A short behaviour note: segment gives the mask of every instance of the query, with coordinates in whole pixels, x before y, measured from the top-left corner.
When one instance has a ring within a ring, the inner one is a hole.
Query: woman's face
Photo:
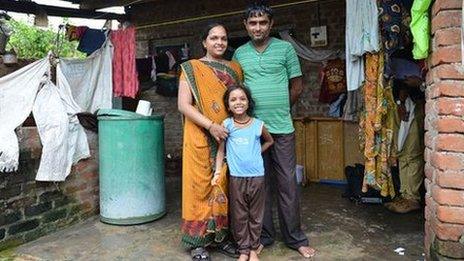
[[[214,58],[221,58],[225,51],[226,51],[228,42],[226,30],[221,26],[214,26],[209,32],[207,38],[203,41],[203,45],[206,50],[207,55],[209,55]]]

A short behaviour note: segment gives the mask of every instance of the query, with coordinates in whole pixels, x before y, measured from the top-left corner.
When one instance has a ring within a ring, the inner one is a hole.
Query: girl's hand
[[[214,174],[213,179],[212,177],[211,184],[212,186],[217,185],[218,185],[219,178],[219,174]]]
[[[222,126],[215,123],[212,123],[211,127],[209,129],[210,134],[219,142],[220,140],[224,140],[227,138],[228,134],[228,133],[227,129]]]

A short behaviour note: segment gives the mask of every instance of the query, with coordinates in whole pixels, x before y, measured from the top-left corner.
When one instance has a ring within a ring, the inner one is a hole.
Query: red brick
[[[461,0],[438,0],[434,2],[432,9],[432,14],[435,15],[439,12],[441,11],[450,10],[460,10],[461,8],[462,3]]]
[[[430,180],[432,180],[435,169],[436,168],[431,167],[433,166],[426,165],[424,169],[424,173],[426,178]]]
[[[68,194],[74,194],[76,192],[84,190],[87,188],[87,184],[85,183],[83,183],[79,185],[71,185],[66,187],[65,189],[65,193]]]
[[[464,98],[440,98],[439,100],[438,98],[437,106],[439,114],[444,115],[464,116]]]
[[[438,206],[437,211],[437,216],[440,221],[447,223],[451,223],[464,224],[464,208],[458,207],[442,206]]]
[[[461,64],[443,64],[432,68],[432,76],[430,77],[434,77],[442,79],[442,80],[449,79],[453,80],[454,79],[463,80],[464,78],[464,70]]]
[[[435,135],[431,135],[433,134],[429,131],[427,131],[424,136],[425,147],[426,146],[428,148],[433,148],[434,140]]]
[[[431,65],[434,66],[441,64],[454,63],[460,62],[461,60],[461,53],[460,46],[456,45],[453,45],[453,46],[437,48],[432,54],[431,61]]]
[[[463,234],[464,232],[464,225],[460,225],[454,224],[443,223],[437,220],[433,219],[432,219],[430,223],[433,231],[439,239],[446,240],[454,241],[458,241]]]
[[[81,178],[83,178],[85,180],[93,180],[97,178],[98,177],[98,173],[97,171],[94,171],[90,172],[86,172],[82,174],[81,173]]]
[[[439,134],[437,138],[436,146],[437,150],[445,151],[464,152],[464,135],[460,134]]]
[[[443,188],[460,189],[464,189],[464,173],[459,171],[437,171],[436,173],[436,177],[437,185]]]
[[[447,189],[441,188],[438,186],[433,186],[432,191],[432,196],[435,201],[439,204],[441,205],[458,206],[464,206],[464,191],[460,190]]]
[[[432,30],[432,34],[435,34],[436,31],[440,29],[448,28],[453,27],[460,27],[461,25],[461,11],[459,10],[453,10],[449,11],[442,11],[432,18],[432,22],[431,24]]]
[[[434,37],[434,45],[435,49],[437,47],[453,45],[459,45],[461,41],[461,32],[460,28],[446,28],[448,29],[444,29],[438,30],[436,31]]]
[[[457,153],[436,152],[432,152],[431,159],[431,164],[435,167],[442,170],[463,170],[464,168],[464,155]]]
[[[438,95],[442,96],[457,97],[464,97],[464,82],[462,81],[442,81],[434,84],[434,86],[437,90],[438,91]]]
[[[451,117],[440,117],[440,118],[437,122],[437,131],[438,131],[442,133],[453,133],[455,132],[460,133],[464,133],[464,119],[457,118]]]

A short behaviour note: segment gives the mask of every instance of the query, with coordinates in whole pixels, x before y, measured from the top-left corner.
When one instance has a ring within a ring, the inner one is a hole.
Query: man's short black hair
[[[273,17],[273,10],[268,5],[263,2],[265,1],[259,1],[261,2],[256,2],[248,6],[245,12],[245,15],[244,20],[246,20],[251,17],[256,17],[260,16],[267,15],[270,21],[272,21]]]

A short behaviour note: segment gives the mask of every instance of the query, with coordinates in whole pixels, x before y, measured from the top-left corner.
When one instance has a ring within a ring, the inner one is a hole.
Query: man
[[[419,89],[423,82],[418,76],[411,76],[402,81],[397,81],[398,97],[397,101],[398,117],[396,124],[398,155],[398,159],[400,183],[400,196],[395,198],[393,202],[384,204],[386,208],[395,213],[406,213],[421,209],[421,189],[424,178],[424,151],[425,147],[424,142],[424,93]]]
[[[303,89],[301,68],[295,51],[290,43],[269,36],[273,23],[272,11],[269,7],[261,5],[253,5],[246,10],[244,24],[251,40],[237,49],[233,58],[240,63],[244,72],[244,83],[251,91],[255,103],[255,116],[263,121],[274,139],[275,143],[264,155],[266,178],[266,202],[261,239],[262,246],[268,246],[274,243],[275,231],[272,215],[272,195],[277,193],[278,213],[281,232],[287,246],[298,251],[303,256],[309,258],[315,254],[315,250],[308,246],[308,239],[301,229],[300,218],[299,198],[295,174],[296,159],[295,152],[295,138],[290,109],[297,100]]]

